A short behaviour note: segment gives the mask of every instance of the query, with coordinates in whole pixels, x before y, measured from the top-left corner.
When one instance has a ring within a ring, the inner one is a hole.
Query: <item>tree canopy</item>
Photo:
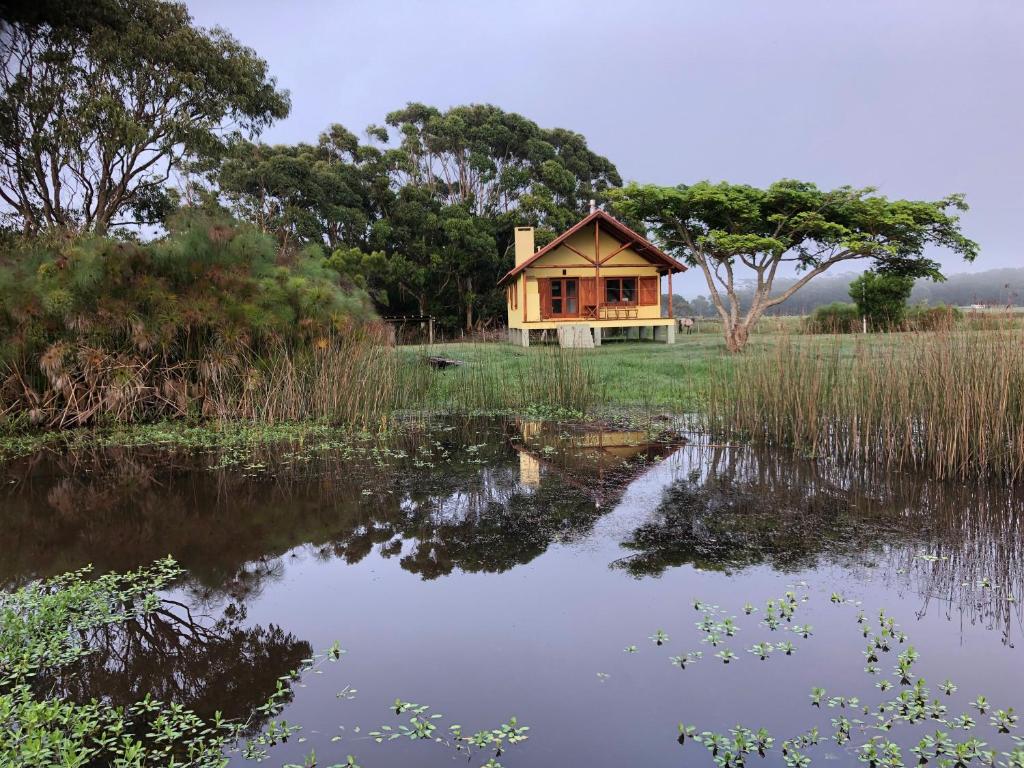
[[[929,246],[944,247],[970,261],[977,257],[977,245],[961,233],[958,213],[967,207],[962,195],[952,195],[937,201],[890,200],[870,188],[841,187],[827,192],[808,182],[781,180],[763,189],[740,184],[702,182],[672,187],[632,184],[611,194],[617,210],[644,222],[664,249],[684,262],[703,271],[712,301],[724,323],[727,346],[735,352],[744,347],[751,329],[766,310],[785,301],[810,280],[838,264],[869,259],[878,273],[940,278],[940,265],[925,252]],[[789,264],[800,274],[797,280],[777,293],[772,293],[779,267]],[[738,295],[744,276],[753,278],[754,288],[750,305],[744,311]]]
[[[44,0],[40,3],[5,6],[0,29],[0,85],[0,198],[8,205],[7,221],[28,235],[50,228],[104,232],[113,225],[157,223],[172,208],[173,196],[167,183],[184,162],[218,155],[228,137],[240,133],[251,135],[289,112],[289,98],[268,74],[266,62],[223,30],[195,27],[184,4],[159,0],[107,0],[81,4]]]
[[[914,277],[907,275],[867,271],[850,283],[849,294],[856,305],[860,315],[870,321],[873,326],[883,328],[891,328],[899,325],[906,315],[907,303],[914,285]]]
[[[372,239],[372,227],[380,216],[382,205],[390,199],[391,191],[381,154],[377,149],[360,144],[356,136],[340,125],[333,125],[319,137],[317,144],[278,145],[272,146],[237,139],[229,144],[223,160],[214,173],[216,192],[223,196],[236,217],[253,223],[266,233],[276,236],[284,248],[314,243],[333,249],[345,246],[366,248]]]
[[[236,139],[229,145],[224,160],[209,176],[211,193],[225,201],[235,216],[253,222],[287,249],[315,244],[327,250],[331,263],[347,278],[370,291],[379,305],[392,313],[434,315],[445,325],[470,330],[501,318],[504,310],[503,293],[496,288],[498,279],[512,264],[513,228],[533,224],[543,244],[585,215],[590,199],[606,201],[608,190],[622,183],[613,163],[589,149],[583,136],[561,128],[545,129],[521,115],[490,105],[462,105],[444,111],[421,104],[410,104],[387,115],[383,126],[370,126],[365,142],[340,125],[330,126],[315,145],[269,146]]]

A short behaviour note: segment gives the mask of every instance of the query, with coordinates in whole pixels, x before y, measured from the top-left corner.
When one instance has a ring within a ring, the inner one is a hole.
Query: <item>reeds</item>
[[[552,413],[586,414],[604,400],[605,388],[596,371],[592,359],[587,353],[555,347],[543,347],[524,354],[509,356],[505,348],[479,344],[475,353],[463,365],[443,371],[429,379],[429,386],[421,392],[409,391],[404,403],[406,408],[448,413],[521,412],[540,409]]]
[[[243,358],[207,390],[206,415],[222,419],[241,419],[264,423],[316,421],[368,429],[382,426],[403,401],[406,390],[417,386],[388,341],[385,328],[366,326],[345,334],[322,339],[316,344],[296,349],[281,345],[261,355]]]
[[[522,412],[540,409],[552,414],[585,414],[602,400],[604,388],[585,354],[558,348],[531,350],[529,354],[509,355],[506,349],[480,344],[463,364],[439,371],[428,363],[429,348],[395,348],[387,328],[367,323],[302,344],[266,340],[257,347],[242,341],[209,343],[191,359],[144,357],[126,348],[117,353],[74,347],[64,341],[54,345],[39,361],[21,366],[8,364],[0,373],[0,424],[29,424],[52,429],[106,423],[138,423],[183,418],[194,420],[241,420],[267,424],[308,421],[372,430],[383,429],[395,415],[409,411],[427,415],[439,413]],[[30,383],[29,370],[39,371]]]
[[[773,348],[738,361],[713,365],[707,395],[709,428],[720,434],[745,437],[760,443],[789,445],[808,454],[840,460],[867,462],[891,468],[922,470],[938,478],[996,477],[1015,481],[1024,473],[1024,335],[1017,331],[977,332],[958,330],[931,334],[906,333],[846,341],[835,339],[829,345],[785,337]]]

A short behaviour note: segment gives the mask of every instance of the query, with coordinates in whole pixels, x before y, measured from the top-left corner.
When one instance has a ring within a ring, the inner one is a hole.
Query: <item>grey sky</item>
[[[700,0],[652,2],[461,2],[454,0],[363,2],[266,2],[254,0],[190,0],[189,7],[200,25],[222,25],[266,58],[282,86],[292,91],[293,114],[263,135],[269,142],[311,141],[332,121],[358,132],[411,100],[442,107],[484,101],[521,113],[546,127],[561,126],[585,134],[592,148],[612,159],[627,180],[671,184],[707,179],[766,184],[783,176],[811,180],[825,187],[843,184],[878,186],[889,197],[932,198],[963,191],[972,209],[964,218],[966,233],[981,243],[982,255],[972,269],[1024,265],[1019,242],[1024,206],[1024,0]],[[702,292],[702,279],[691,270],[679,286],[687,293]],[[960,260],[946,257],[947,273],[968,269]]]

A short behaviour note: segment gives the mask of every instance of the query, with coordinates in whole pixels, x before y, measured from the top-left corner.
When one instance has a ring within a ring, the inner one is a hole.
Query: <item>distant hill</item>
[[[966,272],[949,275],[946,282],[936,283],[926,280],[918,280],[911,295],[910,303],[941,304],[967,306],[978,304],[1000,307],[1005,306],[1024,306],[1024,268],[1003,268],[970,273]],[[786,302],[771,310],[769,314],[784,315],[797,315],[810,314],[816,307],[838,301],[851,302],[848,290],[850,282],[860,273],[843,273],[816,277]],[[716,314],[707,296],[682,297],[677,295],[674,308],[677,314],[692,314],[700,316],[710,316]],[[790,279],[777,279],[774,293],[782,290],[796,281]],[[749,288],[740,292],[746,304],[753,292]]]

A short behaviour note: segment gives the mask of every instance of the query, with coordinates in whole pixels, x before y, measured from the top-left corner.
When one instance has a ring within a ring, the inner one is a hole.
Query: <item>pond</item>
[[[769,730],[778,741],[761,765],[783,765],[780,742],[818,726],[822,743],[804,750],[815,759],[858,765],[855,746],[884,731],[870,730],[842,745],[831,739],[837,718],[874,725],[877,706],[924,679],[930,688],[927,722],[899,724],[884,735],[907,748],[940,726],[958,741],[976,736],[1001,752],[1014,742],[988,723],[995,710],[1024,704],[1024,666],[1019,648],[1024,596],[1024,495],[1008,487],[935,483],[904,475],[883,476],[774,452],[717,444],[665,422],[639,429],[510,419],[430,424],[381,443],[338,436],[243,451],[200,453],[160,447],[43,453],[0,464],[0,589],[91,564],[100,572],[134,568],[171,554],[188,573],[158,613],[95,638],[99,651],[59,685],[67,696],[125,702],[153,693],[204,712],[245,719],[303,659],[338,642],[345,651],[340,663],[320,666],[294,685],[283,717],[302,726],[302,734],[271,750],[272,763],[301,762],[313,749],[323,765],[355,755],[362,766],[461,765],[466,756],[440,743],[402,739],[380,743],[370,734],[409,723],[410,712],[394,714],[395,699],[429,706],[441,734],[453,723],[470,730],[494,728],[516,716],[530,736],[498,758],[506,766],[712,765],[711,755],[700,744],[678,744],[680,722],[721,733],[738,724]],[[919,657],[907,682],[893,671],[910,645]],[[947,722],[968,713],[978,725],[970,731],[935,722],[943,706]],[[970,703],[981,694],[992,704],[984,714]],[[816,707],[808,696],[816,686],[828,691]],[[481,750],[470,765],[482,765],[491,754]],[[882,644],[872,662],[867,644]]]

